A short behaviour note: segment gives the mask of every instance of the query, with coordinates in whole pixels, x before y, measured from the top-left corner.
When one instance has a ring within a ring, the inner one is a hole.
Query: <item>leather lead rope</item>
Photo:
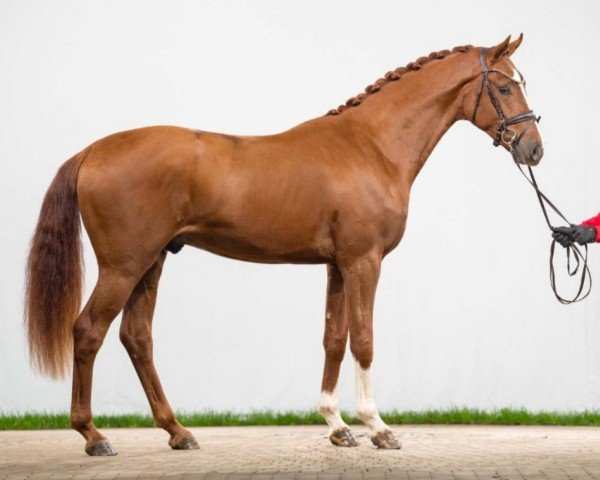
[[[573,298],[569,299],[564,298],[558,293],[554,263],[554,257],[557,241],[553,239],[550,247],[549,266],[551,287],[555,296],[560,303],[566,305],[578,302],[586,298],[590,294],[592,286],[592,279],[591,272],[588,265],[588,246],[584,245],[585,256],[575,242],[571,242],[566,248],[567,262],[567,271],[569,276],[573,277],[580,271],[579,286],[577,292]],[[547,197],[539,188],[531,166],[527,166],[529,177],[525,172],[522,167],[517,161],[513,153],[513,159],[515,164],[521,173],[534,189],[546,222],[551,232],[554,226],[551,224],[547,210],[547,206],[551,208],[557,215],[570,225],[572,225],[565,216]],[[576,260],[575,269],[571,268],[571,256]],[[587,282],[587,290],[585,287]]]

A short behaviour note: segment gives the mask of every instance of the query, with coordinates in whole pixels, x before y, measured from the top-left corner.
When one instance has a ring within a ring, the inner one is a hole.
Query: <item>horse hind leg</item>
[[[348,335],[348,319],[346,314],[343,281],[339,269],[334,265],[328,265],[328,278],[326,307],[325,330],[323,344],[325,351],[325,361],[318,412],[324,417],[329,426],[329,439],[334,445],[342,447],[353,447],[358,445],[351,433],[349,428],[340,415],[336,392],[341,363],[345,352]]]
[[[108,441],[96,428],[93,423],[91,407],[92,379],[94,362],[98,351],[102,344],[111,323],[123,307],[126,301],[137,282],[139,277],[133,274],[102,267],[95,288],[86,305],[73,325],[74,354],[72,399],[70,425],[86,439],[86,445],[85,449],[88,454],[94,456],[115,455],[116,453]]]
[[[130,357],[148,399],[156,425],[170,433],[169,445],[174,449],[198,449],[198,445],[192,434],[178,422],[166,398],[153,362],[152,319],[156,301],[158,284],[166,254],[164,250],[157,261],[143,276],[134,289],[123,310],[123,318],[120,331],[120,338]]]

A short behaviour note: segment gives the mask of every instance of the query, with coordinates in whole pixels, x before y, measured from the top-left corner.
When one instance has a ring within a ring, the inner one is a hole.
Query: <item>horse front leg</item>
[[[347,424],[343,421],[339,410],[336,392],[341,363],[345,352],[348,335],[348,319],[346,313],[343,280],[337,265],[327,265],[328,276],[325,325],[323,344],[325,352],[325,360],[318,412],[324,417],[329,427],[329,439],[334,445],[344,447],[353,447],[359,445],[353,437]]]
[[[341,266],[349,321],[350,341],[350,349],[355,359],[356,379],[356,416],[370,428],[372,443],[379,448],[388,449],[399,449],[401,445],[395,437],[392,431],[381,419],[374,401],[371,378],[371,366],[373,358],[373,314],[374,300],[381,267],[381,255],[372,254],[367,256],[347,262]]]

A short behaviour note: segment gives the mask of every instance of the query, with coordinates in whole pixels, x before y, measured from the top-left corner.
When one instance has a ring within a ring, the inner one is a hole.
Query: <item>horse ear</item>
[[[510,41],[511,36],[509,35],[504,41],[490,49],[488,54],[491,60],[491,63],[495,63],[501,59],[503,55],[507,54],[509,48],[511,44]],[[516,42],[520,43],[518,39]]]
[[[515,52],[522,42],[523,38],[523,33],[521,33],[517,39],[510,43],[507,50],[506,55],[510,56]]]

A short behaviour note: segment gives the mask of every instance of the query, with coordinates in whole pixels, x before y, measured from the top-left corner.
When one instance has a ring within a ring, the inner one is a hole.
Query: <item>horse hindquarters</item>
[[[138,158],[128,154],[121,154],[98,146],[81,167],[77,184],[77,192],[82,219],[98,260],[99,274],[96,286],[85,307],[74,324],[74,362],[71,425],[86,438],[86,452],[91,455],[114,455],[114,451],[103,435],[96,429],[92,421],[91,400],[93,366],[98,351],[113,320],[130,300],[129,306],[134,309],[126,317],[130,319],[135,310],[135,301],[131,300],[134,290],[144,275],[158,260],[175,231],[176,219],[165,192],[153,185],[161,185],[160,177],[165,171],[141,165]]]

